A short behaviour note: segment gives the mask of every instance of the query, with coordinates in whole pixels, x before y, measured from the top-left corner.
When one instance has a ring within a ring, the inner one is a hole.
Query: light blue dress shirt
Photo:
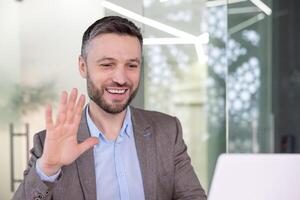
[[[135,144],[130,108],[128,107],[126,111],[126,115],[120,132],[116,140],[107,140],[104,134],[99,130],[91,119],[89,114],[88,107],[86,107],[86,115],[87,123],[91,136],[99,137],[99,144],[94,146],[95,172],[96,176],[97,200],[103,199],[116,200],[143,200],[145,199],[141,172]],[[44,181],[54,182],[57,178],[60,172],[60,171],[54,175],[49,177],[42,172],[37,163],[36,167],[37,175]]]
[[[97,199],[126,200],[144,200],[144,194],[142,177],[134,139],[133,128],[131,118],[131,113],[129,107],[127,109],[125,118],[119,134],[116,140],[107,140],[104,135],[95,125],[91,119],[89,113],[87,106],[86,112],[87,122],[91,135],[95,137],[99,137],[99,144],[94,146],[95,169],[96,175]]]

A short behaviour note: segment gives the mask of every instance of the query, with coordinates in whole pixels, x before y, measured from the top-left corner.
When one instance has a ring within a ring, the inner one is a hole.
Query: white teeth
[[[114,94],[121,94],[125,93],[126,90],[124,89],[107,89],[108,92]]]

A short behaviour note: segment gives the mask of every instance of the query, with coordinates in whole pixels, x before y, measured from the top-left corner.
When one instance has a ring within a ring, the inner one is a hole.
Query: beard
[[[87,78],[86,76],[87,84],[87,90],[89,98],[94,102],[102,109],[106,112],[112,114],[117,114],[125,110],[127,107],[131,102],[136,95],[139,87],[139,84],[138,87],[134,90],[132,91],[128,99],[125,103],[115,102],[110,103],[106,101],[103,97],[103,95],[105,91],[105,86],[102,86],[99,90],[96,86],[91,79],[89,75],[89,73],[87,73]],[[124,85],[120,85],[116,83],[112,83],[112,84],[108,86],[118,86],[116,87],[124,86],[128,87],[130,90],[128,91],[131,91],[132,87],[130,87],[126,82]]]

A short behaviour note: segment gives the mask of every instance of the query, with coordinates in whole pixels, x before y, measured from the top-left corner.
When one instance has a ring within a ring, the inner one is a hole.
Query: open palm
[[[55,174],[62,166],[70,164],[74,161],[84,152],[93,146],[98,143],[98,139],[94,137],[91,137],[81,143],[78,143],[77,138],[77,134],[81,118],[82,112],[85,102],[85,98],[82,94],[77,101],[77,89],[73,89],[71,92],[69,98],[67,92],[62,92],[57,117],[55,122],[53,122],[52,115],[52,109],[50,105],[47,106],[45,114],[46,128],[46,136],[43,154],[39,161],[39,165],[42,170],[45,174],[49,176]]]

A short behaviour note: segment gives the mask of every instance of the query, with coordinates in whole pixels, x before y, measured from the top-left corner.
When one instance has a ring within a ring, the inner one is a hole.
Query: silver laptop
[[[208,200],[300,200],[300,154],[222,154],[218,159],[211,186],[208,197]]]

